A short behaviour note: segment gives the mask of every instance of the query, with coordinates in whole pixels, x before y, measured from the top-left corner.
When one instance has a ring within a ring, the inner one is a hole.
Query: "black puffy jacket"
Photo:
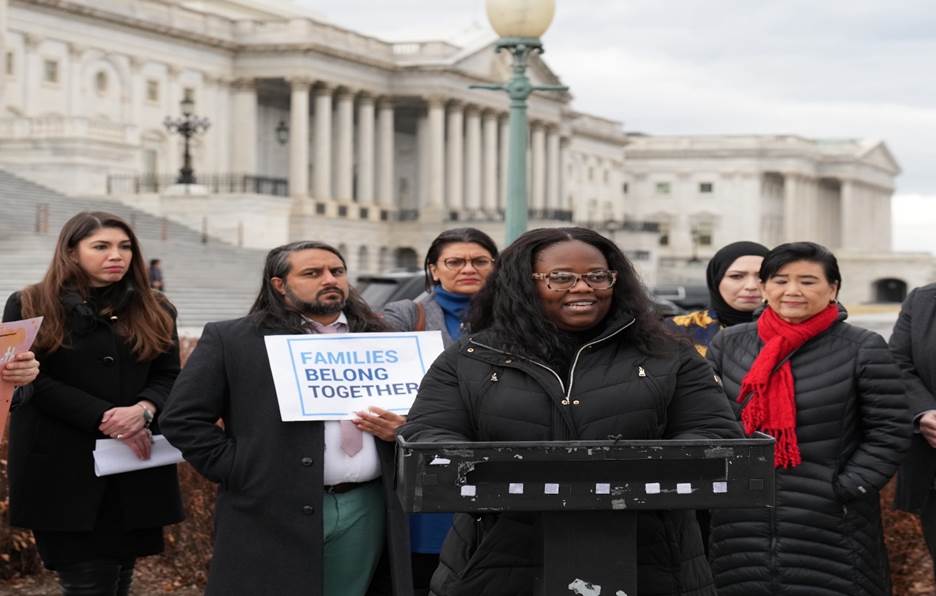
[[[771,510],[725,510],[713,512],[710,556],[719,596],[801,595],[806,596],[889,596],[891,592],[877,493],[894,473],[908,444],[911,430],[900,373],[880,335],[845,323],[843,312],[837,323],[802,346],[790,359],[795,386],[796,433],[803,463],[792,469],[776,469],[776,507]],[[755,322],[724,329],[713,341],[708,356],[722,378],[726,392],[732,401],[737,398],[740,384],[762,346]]]
[[[410,440],[433,441],[601,440],[620,435],[627,439],[740,438],[740,428],[708,364],[688,345],[672,343],[661,357],[643,354],[633,346],[627,329],[634,321],[628,317],[611,324],[601,336],[579,348],[568,379],[543,365],[498,349],[490,335],[483,332],[463,339],[443,352],[427,373],[401,433]],[[458,514],[440,555],[440,566],[431,580],[431,593],[440,596],[519,596],[533,594],[533,579],[541,565],[541,547],[536,537],[536,514],[488,514],[477,520],[466,514]],[[641,596],[715,594],[693,511],[640,512],[637,523],[638,585]]]

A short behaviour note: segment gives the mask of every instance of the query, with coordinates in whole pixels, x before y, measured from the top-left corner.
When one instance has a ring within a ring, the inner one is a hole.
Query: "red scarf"
[[[737,402],[741,402],[750,394],[751,398],[742,412],[741,420],[748,435],[758,430],[775,437],[775,467],[794,467],[800,463],[801,459],[796,436],[796,408],[793,375],[789,359],[777,368],[781,361],[812,338],[830,328],[838,320],[838,306],[831,303],[827,308],[802,323],[790,323],[783,320],[770,308],[766,308],[757,321],[758,335],[765,343],[742,382]]]

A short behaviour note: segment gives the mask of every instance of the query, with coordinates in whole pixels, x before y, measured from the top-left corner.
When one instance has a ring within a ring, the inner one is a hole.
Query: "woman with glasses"
[[[494,241],[485,233],[474,228],[459,228],[445,231],[435,238],[428,249],[424,263],[427,293],[414,300],[396,301],[385,306],[384,317],[389,326],[400,331],[440,330],[445,348],[461,338],[464,315],[472,298],[481,288],[491,271],[498,251]],[[440,547],[451,525],[452,515],[447,513],[410,515],[411,546],[413,562],[414,585],[418,595],[427,593],[429,578],[437,566]]]
[[[638,439],[740,438],[741,431],[709,366],[692,347],[664,333],[633,267],[615,244],[592,230],[580,228],[553,228],[528,231],[503,252],[467,319],[472,332],[442,353],[425,377],[401,434],[412,441],[518,441]],[[516,596],[533,594],[535,578],[540,575],[542,546],[537,530],[537,513],[488,513],[479,518],[459,513],[445,542],[430,588],[438,596],[469,594]],[[693,511],[662,511],[637,514],[638,592],[657,595],[715,595]],[[613,536],[609,536],[609,548],[616,548]]]

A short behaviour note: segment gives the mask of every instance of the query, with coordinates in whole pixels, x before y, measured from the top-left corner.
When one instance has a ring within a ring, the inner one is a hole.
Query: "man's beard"
[[[336,314],[343,311],[347,302],[347,297],[339,290],[335,290],[344,297],[339,301],[322,302],[317,300],[310,302],[300,300],[291,290],[287,285],[285,288],[285,296],[288,302],[295,310],[301,314],[309,316]]]

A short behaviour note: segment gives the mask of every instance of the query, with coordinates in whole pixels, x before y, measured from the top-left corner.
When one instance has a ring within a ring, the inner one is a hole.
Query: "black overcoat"
[[[220,484],[215,511],[214,549],[206,594],[224,596],[319,596],[322,591],[323,520],[322,516],[324,425],[320,422],[282,422],[264,342],[264,331],[250,318],[208,324],[174,388],[162,421],[164,434],[203,476]],[[387,507],[387,545],[396,596],[409,596],[412,592],[407,521],[393,490],[393,444],[377,440]],[[223,427],[214,423],[221,418]]]
[[[505,352],[488,333],[474,334],[447,348],[427,372],[401,434],[414,441],[513,441],[645,439],[739,438],[742,432],[708,364],[687,344],[670,343],[653,357],[637,350],[627,332],[634,319],[625,316],[612,323],[600,337],[582,347],[569,373],[558,372],[532,360]],[[467,514],[456,514],[453,529],[449,532],[440,555],[440,567],[432,578],[431,593],[440,596],[532,596],[534,577],[542,563],[542,545],[536,537],[536,514],[489,514],[477,520]],[[637,514],[638,586],[640,595],[715,595],[711,575],[704,554],[699,530],[693,511],[650,511]],[[608,537],[609,548],[614,548],[613,537]]]
[[[183,516],[176,466],[167,466],[103,477],[95,477],[92,452],[97,439],[108,438],[98,430],[103,412],[116,406],[130,406],[145,398],[157,406],[157,416],[151,428],[159,434],[159,420],[173,383],[180,370],[178,340],[174,329],[172,348],[149,362],[138,362],[127,343],[113,331],[110,320],[98,316],[76,304],[66,312],[67,345],[52,353],[38,353],[40,373],[27,397],[12,411],[9,447],[10,525],[36,530],[85,532],[93,529],[106,491],[117,490],[125,529],[153,528],[182,521]],[[14,293],[7,301],[3,316],[4,321],[22,319],[19,293]]]
[[[904,303],[890,339],[890,347],[895,360],[905,374],[911,418],[928,410],[936,410],[936,334],[936,283],[912,291]],[[912,439],[910,451],[898,471],[897,480],[896,506],[901,509],[917,512],[921,510],[932,487],[936,473],[936,452],[920,434],[916,432]]]
[[[775,507],[771,509],[737,509],[712,511],[710,558],[720,596],[890,596],[887,554],[883,540],[878,493],[893,474],[909,444],[910,425],[900,373],[880,335],[839,321],[803,345],[791,358],[796,408],[796,433],[802,461],[797,467],[775,469]],[[728,397],[735,403],[743,379],[763,345],[754,322],[723,329],[715,338],[707,355],[722,379]]]

